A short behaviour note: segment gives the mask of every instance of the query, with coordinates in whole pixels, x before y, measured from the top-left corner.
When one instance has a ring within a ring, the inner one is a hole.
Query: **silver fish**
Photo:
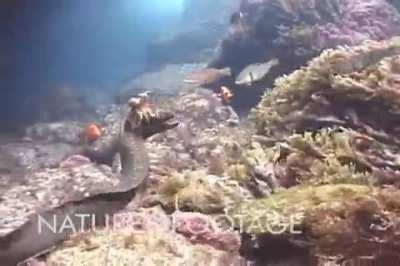
[[[263,79],[270,72],[271,68],[279,64],[279,60],[275,58],[265,63],[258,63],[252,64],[243,69],[237,77],[235,81],[236,85],[246,85],[250,86],[254,83]]]

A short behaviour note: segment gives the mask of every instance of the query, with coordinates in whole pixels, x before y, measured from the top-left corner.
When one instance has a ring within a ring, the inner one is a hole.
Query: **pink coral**
[[[60,167],[63,168],[72,168],[81,166],[90,163],[90,159],[81,155],[72,155],[62,162],[60,163]]]
[[[185,213],[181,212],[176,212],[173,216],[175,229],[177,232],[182,234],[190,238],[193,242],[197,243],[201,243],[210,245],[218,249],[230,251],[238,251],[241,244],[239,234],[236,232],[228,230],[224,230],[218,227],[215,221],[209,216],[200,213],[188,212]]]
[[[133,231],[140,231],[147,230],[152,231],[157,230],[161,230],[165,231],[169,230],[171,226],[169,217],[165,213],[161,208],[157,207],[151,208],[142,208],[138,210],[131,212],[122,212],[114,215],[112,222],[113,222],[113,229],[123,229],[121,228],[130,229]]]
[[[399,33],[400,32],[399,15],[396,9],[384,0],[345,0],[340,8],[341,13],[335,22],[331,22],[324,24],[316,25],[315,30],[316,37],[314,42],[315,48],[322,49],[335,47],[335,46],[344,44],[351,45],[356,45],[367,39],[378,40],[386,39]]]

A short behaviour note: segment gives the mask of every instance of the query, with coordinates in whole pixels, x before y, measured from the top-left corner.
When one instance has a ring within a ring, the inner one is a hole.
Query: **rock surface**
[[[396,93],[397,64],[399,51],[399,39],[395,39],[379,42],[370,41],[354,47],[340,47],[334,50],[327,50],[304,67],[287,76],[278,79],[272,92],[266,93],[253,113],[258,133],[268,140],[275,139],[273,166],[270,173],[288,190],[277,189],[269,198],[244,202],[233,208],[233,212],[244,225],[244,230],[256,237],[254,242],[250,241],[248,254],[261,252],[271,246],[282,244],[286,248],[295,250],[313,266],[316,258],[332,258],[337,262],[369,256],[370,263],[381,265],[391,265],[400,258],[397,252],[391,252],[399,245],[396,237],[397,223],[399,173],[398,156],[399,145],[396,132],[398,107]],[[293,215],[298,217],[296,223],[301,232],[297,235],[288,231],[292,227],[285,227],[278,239],[268,230],[268,221],[280,225],[293,223]],[[264,260],[274,260],[273,256],[264,256]]]
[[[212,60],[208,66],[214,68],[231,68],[233,75],[233,80],[227,81],[223,85],[232,89],[237,96],[233,101],[235,107],[241,110],[247,110],[257,103],[266,88],[271,88],[276,78],[288,74],[304,65],[307,61],[321,53],[324,49],[337,47],[341,45],[357,45],[367,40],[383,40],[388,39],[400,33],[400,12],[387,0],[320,0],[316,1],[308,0],[293,1],[289,0],[266,0],[254,1],[242,0],[240,7],[231,17],[231,29],[220,45]],[[235,78],[243,69],[255,63],[265,63],[275,59],[279,59],[279,65],[275,66],[265,78],[249,86],[239,86],[234,83]]]
[[[148,139],[146,145],[150,159],[150,170],[146,190],[139,194],[114,221],[113,227],[79,234],[61,245],[48,257],[48,264],[69,263],[95,265],[116,260],[145,265],[151,262],[157,265],[195,264],[237,265],[252,261],[257,265],[338,265],[345,260],[368,256],[378,265],[392,266],[399,261],[398,219],[400,206],[399,198],[400,170],[398,128],[399,121],[398,86],[400,44],[398,37],[385,41],[369,41],[354,47],[341,47],[327,50],[300,69],[277,80],[272,92],[267,91],[253,112],[250,120],[242,119],[213,92],[201,89],[184,90],[177,95],[157,97],[148,103],[173,112],[181,124],[176,128]],[[3,144],[5,163],[0,168],[4,173],[4,165],[18,165],[20,159],[23,165],[35,165],[25,180],[12,186],[1,179],[1,211],[0,233],[8,232],[21,224],[27,216],[42,208],[57,206],[62,202],[84,197],[111,187],[118,180],[117,167],[98,165],[79,155],[55,156],[57,145],[70,145],[69,130],[58,130],[71,125],[67,123],[54,131],[51,125],[38,125],[40,129],[30,134],[32,140],[16,144]],[[114,105],[99,107],[103,137],[92,145],[99,145],[118,130],[120,122],[127,113],[127,106]]]
[[[93,266],[100,261],[107,260],[107,248],[114,259],[130,259],[138,263],[149,258],[149,250],[158,250],[157,254],[152,252],[151,259],[172,263],[188,263],[196,257],[196,262],[213,263],[220,265],[242,265],[243,261],[238,252],[240,240],[236,233],[222,233],[210,231],[206,234],[199,235],[196,242],[188,234],[187,227],[172,228],[168,225],[173,218],[180,221],[191,221],[195,215],[170,216],[163,210],[157,209],[157,216],[152,216],[154,212],[152,207],[160,202],[167,207],[168,203],[159,197],[154,198],[154,193],[163,189],[167,183],[174,182],[171,176],[174,172],[193,167],[205,168],[211,151],[215,149],[214,140],[228,134],[231,130],[241,131],[228,121],[239,118],[229,107],[222,104],[218,97],[207,91],[195,90],[182,93],[177,97],[164,99],[154,103],[174,112],[182,123],[190,126],[190,135],[185,129],[176,129],[150,139],[147,144],[151,163],[148,189],[126,208],[126,212],[137,214],[135,224],[141,231],[130,232],[132,228],[120,228],[110,231],[102,230],[86,235],[81,235],[62,245],[48,260],[49,266],[55,261],[68,264],[73,259],[77,264],[90,259]],[[42,166],[35,170],[26,182],[12,187],[2,194],[2,216],[8,219],[2,219],[0,224],[1,234],[7,233],[23,223],[27,216],[41,209],[54,207],[63,202],[88,196],[114,186],[118,180],[116,174],[110,166],[92,164],[88,159],[79,155],[73,155],[62,159],[53,169]],[[101,111],[105,116],[101,123],[103,127],[103,141],[113,134],[118,128],[118,124],[126,112],[125,106],[112,106]],[[51,138],[53,131],[44,131],[34,136],[48,141],[49,145],[56,139]],[[205,208],[209,201],[205,194],[202,202],[192,204],[193,208]],[[234,197],[240,193],[241,188],[237,183],[229,193]],[[221,200],[227,203],[228,195],[221,194]],[[207,183],[211,174],[205,174],[204,179]],[[32,160],[37,160],[37,153],[32,153]],[[219,185],[211,184],[218,193]],[[217,211],[221,212],[225,206],[221,204]],[[222,183],[224,178],[215,176],[215,183],[220,178]],[[186,198],[189,202],[192,195],[188,194]],[[187,180],[193,184],[198,181],[194,180]],[[184,247],[184,256],[179,255]],[[128,222],[122,218],[122,225]],[[133,257],[130,249],[136,251]],[[93,145],[101,145],[101,140]]]
[[[119,99],[121,102],[125,102],[132,96],[144,91],[156,91],[158,95],[176,95],[180,91],[186,88],[190,88],[191,86],[183,82],[186,76],[196,69],[201,69],[206,65],[203,63],[194,63],[192,64],[170,64],[165,66],[160,69],[145,73],[128,82],[120,88],[119,93]]]

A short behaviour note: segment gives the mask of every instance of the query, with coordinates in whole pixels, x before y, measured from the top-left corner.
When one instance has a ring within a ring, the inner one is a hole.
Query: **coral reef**
[[[239,184],[238,186],[226,184],[226,178],[225,180],[217,176],[212,176],[200,171],[191,171],[181,174],[176,174],[168,178],[161,186],[157,200],[164,206],[170,209],[197,211],[204,213],[222,213],[225,208],[234,202],[238,202],[243,199]]]
[[[237,114],[212,92],[200,89],[186,90],[173,97],[161,96],[145,105],[156,105],[173,112],[180,124],[177,128],[149,138],[146,144],[150,161],[150,171],[146,188],[124,210],[113,228],[78,235],[57,248],[47,260],[49,266],[57,262],[96,265],[104,261],[130,259],[133,263],[178,264],[190,264],[242,265],[244,257],[262,265],[275,265],[286,261],[286,265],[322,265],[314,262],[316,258],[332,259],[330,266],[340,264],[340,259],[348,259],[360,256],[371,256],[382,265],[394,265],[383,262],[390,257],[397,262],[399,245],[397,219],[399,212],[400,161],[398,155],[400,149],[398,136],[399,108],[397,87],[400,68],[400,40],[396,38],[384,41],[369,41],[354,47],[345,46],[327,50],[304,67],[277,80],[274,89],[266,93],[248,120],[239,118]],[[22,219],[38,207],[84,195],[114,184],[114,169],[109,166],[99,166],[80,156],[70,156],[52,169],[37,170],[25,188],[23,183],[2,195],[5,216],[20,208],[15,214]],[[92,143],[95,148],[119,129],[119,121],[129,113],[125,107],[116,105],[100,109],[103,140]],[[286,1],[286,9],[305,21],[317,21],[318,13],[301,13],[306,7],[297,8]],[[316,5],[324,4],[328,11],[340,2],[319,1]],[[69,193],[51,193],[61,186],[69,189]],[[27,202],[23,208],[16,203],[18,198]],[[54,131],[43,132],[44,139]],[[30,191],[27,187],[37,187],[38,191]],[[39,194],[42,200],[29,196]],[[326,18],[335,23],[335,14],[331,18]],[[271,230],[280,234],[271,234]]]
[[[250,92],[247,87],[236,84],[231,80],[222,85],[230,87],[238,97],[232,101],[235,107],[244,110],[250,109],[249,103],[255,105],[266,88],[271,88],[276,78],[288,74],[302,66],[309,60],[317,55],[327,48],[335,48],[340,45],[357,45],[366,40],[383,40],[388,39],[400,33],[400,13],[389,3],[385,0],[319,0],[315,1],[311,0],[290,1],[286,0],[267,0],[253,1],[243,0],[239,9],[232,15],[230,32],[220,45],[209,65],[214,68],[230,68],[235,77],[248,66],[257,63],[265,63],[275,58],[279,60],[279,65],[274,67],[266,77],[256,84],[252,84]]]
[[[284,62],[294,55],[297,61],[302,58],[307,58],[326,48],[332,48],[338,45],[356,45],[365,40],[383,40],[398,34],[400,30],[398,19],[400,15],[392,5],[384,0],[369,0],[365,1],[357,0],[334,1],[322,0],[315,1],[305,0],[298,1],[280,0],[269,1],[265,0],[259,1],[251,1],[243,0],[236,16],[237,18],[232,20],[232,33],[222,42],[220,54],[211,65],[222,67],[228,66],[234,69],[242,68],[246,65],[274,54],[284,57],[279,60]],[[301,59],[300,63],[305,62]]]
[[[182,234],[189,238],[192,242],[197,243],[206,243],[218,249],[234,252],[238,252],[240,247],[240,238],[238,232],[233,231],[232,228],[225,229],[221,228],[213,218],[208,216],[201,213],[194,213],[188,212],[184,213],[178,211],[173,214],[172,218],[174,222],[174,227],[177,232]]]
[[[243,265],[244,261],[237,253],[213,248],[212,246],[203,244],[193,244],[184,236],[173,231],[169,230],[161,224],[157,228],[149,229],[144,228],[135,230],[130,227],[124,227],[111,230],[99,230],[87,235],[80,235],[73,238],[52,254],[48,260],[48,265],[90,265],[97,265],[105,263],[113,265],[125,263],[131,265],[238,265]],[[145,216],[146,220],[151,218],[151,216]]]
[[[119,182],[115,177],[115,173],[112,172],[111,168],[103,165],[99,166],[89,162],[83,162],[79,165],[72,165],[66,166],[64,162],[60,164],[64,167],[52,169],[46,168],[36,171],[28,177],[30,178],[22,183],[14,186],[1,194],[0,199],[2,205],[0,209],[1,217],[7,217],[0,220],[0,236],[14,230],[25,222],[29,216],[37,211],[59,206],[61,203],[90,196],[113,187]]]
[[[368,136],[349,129],[341,128],[336,129],[323,129],[316,132],[307,132],[303,134],[293,134],[284,142],[279,142],[275,147],[277,158],[274,163],[274,174],[276,178],[282,186],[289,187],[298,184],[316,185],[342,183],[374,184],[375,185],[390,184],[398,186],[400,181],[399,170],[398,147],[382,143]]]
[[[265,199],[248,201],[243,203],[233,210],[231,214],[242,227],[244,232],[255,234],[270,234],[279,232],[289,240],[302,239],[304,245],[311,246],[314,254],[329,256],[335,256],[339,254],[346,258],[353,258],[362,256],[381,257],[390,256],[396,254],[400,244],[398,236],[399,227],[398,223],[399,211],[399,190],[389,187],[381,189],[367,186],[338,184],[312,187],[295,187]]]
[[[176,129],[161,135],[150,138],[146,145],[149,150],[151,165],[148,188],[143,195],[139,195],[131,204],[126,207],[126,211],[135,210],[141,206],[157,205],[157,201],[152,201],[148,198],[156,191],[167,186],[166,180],[173,181],[173,173],[191,167],[204,169],[204,176],[200,175],[201,171],[187,171],[189,178],[185,181],[189,185],[186,191],[178,191],[182,196],[178,208],[185,209],[186,204],[192,209],[207,212],[215,211],[222,212],[226,202],[242,195],[241,187],[237,184],[233,184],[231,188],[227,188],[227,193],[221,193],[218,179],[228,179],[216,176],[212,179],[206,166],[211,157],[210,152],[216,148],[213,140],[222,139],[228,143],[233,142],[232,138],[246,133],[240,130],[229,119],[237,119],[237,115],[228,106],[224,106],[218,98],[211,93],[199,90],[183,93],[178,97],[168,100],[161,100],[160,105],[167,107],[176,113],[179,120],[189,126],[190,135],[185,129]],[[42,167],[34,173],[27,183],[16,186],[2,195],[2,212],[5,216],[11,218],[2,220],[1,229],[3,233],[11,231],[24,222],[29,214],[33,213],[39,208],[56,206],[63,202],[82,198],[108,189],[115,186],[116,179],[114,170],[109,166],[93,164],[84,157],[75,155],[67,158],[52,169]],[[119,129],[118,124],[127,112],[126,108],[119,106],[112,106],[98,112],[105,113],[105,118],[101,122],[103,135],[101,139],[93,143],[93,148],[100,147]],[[223,255],[223,261],[229,257],[228,261],[234,257],[240,260],[237,254],[238,238],[231,238],[229,234],[214,234],[210,231],[208,235],[198,236],[199,244],[209,251],[214,241],[219,241],[218,249],[225,248],[232,250],[228,245],[236,245],[234,256],[230,250],[228,255]],[[217,205],[209,205],[209,200],[217,197],[206,190],[209,184],[222,202],[216,201]],[[195,200],[191,189],[207,192],[210,197],[198,195]],[[190,241],[184,240],[190,249],[199,247]],[[85,250],[74,249],[77,255],[86,256]],[[60,252],[68,252],[68,247],[62,246]],[[147,239],[154,240],[156,234],[151,234]],[[171,205],[176,201],[171,192]],[[165,207],[169,207],[169,202],[161,201]],[[113,231],[117,236],[125,232]],[[91,235],[87,238],[94,239],[96,235]],[[180,234],[186,232],[183,226]],[[166,154],[174,156],[163,156],[163,152]],[[46,133],[42,138],[47,139]],[[183,162],[180,158],[187,158]],[[223,254],[223,250],[216,252]],[[199,180],[201,185],[197,187]],[[54,140],[48,139],[50,143]]]
[[[22,142],[11,142],[0,146],[0,150],[2,154],[2,162],[4,168],[3,170],[12,174],[14,172],[28,173],[45,167],[50,168],[58,167],[58,164],[74,151],[74,145],[66,143],[60,142],[32,141],[24,141]]]
[[[356,45],[365,40],[382,40],[395,35],[399,33],[400,25],[397,18],[398,18],[399,14],[390,4],[383,0],[369,0],[367,1],[353,0],[351,1],[344,1],[344,4],[338,6],[340,14],[336,20],[332,23],[316,26],[314,34],[316,35],[315,46],[319,49],[337,47],[335,46],[345,44],[350,45]]]
[[[122,103],[126,102],[129,98],[138,93],[138,91],[147,90],[152,90],[157,89],[157,95],[167,95],[171,96],[176,94],[183,89],[190,87],[190,85],[184,83],[185,76],[189,75],[192,72],[197,69],[202,69],[207,64],[203,63],[193,63],[191,64],[170,64],[160,69],[155,70],[151,72],[147,72],[140,75],[132,80],[128,81],[119,88],[118,97],[118,101]],[[162,88],[159,84],[163,84]]]
[[[341,47],[335,50],[326,50],[320,56],[309,62],[308,66],[296,71],[290,75],[279,78],[276,82],[273,91],[266,93],[255,111],[257,129],[260,134],[283,137],[295,131],[300,132],[309,129],[338,125],[353,128],[387,142],[397,142],[395,135],[398,104],[396,94],[396,82],[399,59],[396,55],[400,54],[400,44],[399,39],[395,38],[384,42],[369,42],[353,48]],[[394,138],[388,136],[392,134]]]
[[[155,39],[151,41],[147,48],[147,61],[152,67],[157,68],[161,65],[174,63],[178,64],[185,63],[202,62],[207,61],[212,56],[214,48],[218,43],[220,36],[224,34],[229,28],[229,17],[231,13],[239,7],[240,0],[205,0],[201,1],[197,0],[182,0],[182,16],[180,21],[164,32],[160,32]]]
[[[330,258],[338,264],[343,260],[369,256],[370,260],[379,265],[391,265],[399,260],[398,252],[399,240],[396,236],[398,229],[399,162],[398,158],[399,144],[397,127],[399,120],[398,116],[397,85],[400,48],[398,37],[382,42],[368,41],[358,46],[327,50],[304,67],[287,76],[278,79],[272,91],[266,92],[258,106],[254,110],[252,116],[255,122],[259,141],[274,142],[269,151],[274,155],[263,162],[272,164],[271,168],[263,168],[278,181],[279,186],[270,197],[262,199],[251,199],[232,207],[228,212],[235,217],[235,226],[254,236],[255,240],[250,242],[247,254],[259,254],[275,244],[299,251],[300,258],[312,259],[304,265],[320,265],[316,258]],[[267,260],[273,260],[273,255],[262,257]],[[278,237],[273,233],[279,231]]]
[[[317,50],[322,50],[328,48],[333,48],[339,45],[356,45],[365,40],[383,40],[393,36],[399,33],[400,27],[397,17],[399,17],[397,10],[386,1],[382,0],[373,0],[361,1],[357,0],[339,1],[289,1],[284,0],[277,1],[286,12],[297,19],[298,23],[288,27],[287,26],[280,29],[280,37],[283,42],[287,41],[297,45],[300,47],[305,48],[309,45]]]
[[[47,265],[91,265],[110,264],[161,265],[243,265],[252,261],[257,265],[340,265],[345,260],[368,256],[378,265],[391,266],[400,264],[400,227],[398,223],[400,212],[400,99],[400,38],[394,36],[400,33],[400,14],[395,8],[397,2],[387,0],[242,0],[238,11],[232,15],[230,32],[220,45],[218,53],[206,69],[191,76],[190,82],[199,83],[190,87],[184,84],[184,77],[205,65],[188,60],[186,52],[192,53],[195,46],[165,54],[165,49],[183,47],[192,42],[200,46],[198,57],[204,62],[211,43],[209,36],[221,34],[221,27],[214,31],[195,28],[206,21],[195,21],[198,25],[153,41],[148,60],[158,66],[167,59],[172,65],[143,74],[120,89],[119,101],[125,101],[134,92],[163,87],[152,97],[146,92],[131,101],[129,107],[116,104],[99,107],[95,112],[68,88],[59,90],[56,101],[47,106],[48,111],[59,110],[54,116],[73,116],[68,107],[58,109],[57,102],[64,101],[90,115],[90,119],[35,124],[27,129],[23,143],[0,144],[0,218],[0,234],[3,256],[10,257],[6,249],[17,250],[15,243],[29,244],[26,238],[35,239],[15,230],[39,210],[61,206],[58,210],[75,212],[80,206],[76,201],[96,195],[89,210],[114,214],[108,227],[74,235],[45,257]],[[248,119],[241,119],[230,105],[230,98],[243,104],[251,104],[248,98],[262,91],[264,95]],[[101,128],[101,137],[81,147],[79,135],[85,126],[85,122],[96,122]],[[230,96],[225,101],[215,93],[198,87],[209,86],[217,90],[222,84]],[[215,6],[221,4],[233,7],[236,1],[198,1],[198,5]],[[223,24],[224,10],[215,9],[213,25]],[[25,179],[13,180],[14,173],[10,167],[29,173]],[[97,202],[120,202],[124,204],[98,208]],[[155,106],[172,112],[163,116],[153,110]],[[203,12],[199,9],[186,10],[186,18],[192,18],[191,12]],[[10,231],[17,232],[12,239],[1,237]],[[173,114],[178,123],[165,123]],[[95,155],[104,150],[105,158]],[[45,263],[32,259],[31,264]],[[319,54],[306,65],[302,64]],[[165,57],[159,57],[159,50]]]
[[[38,123],[31,126],[26,129],[25,135],[26,139],[31,140],[37,141],[54,142],[58,142],[72,144],[78,144],[80,140],[79,139],[79,135],[81,131],[82,131],[84,127],[84,123],[80,122],[69,121],[62,121],[64,122],[42,123]]]

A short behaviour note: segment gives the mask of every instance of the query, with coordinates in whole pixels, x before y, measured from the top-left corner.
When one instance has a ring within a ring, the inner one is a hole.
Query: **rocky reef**
[[[320,170],[329,168],[314,165],[316,161],[325,161],[331,166],[351,163],[354,170],[360,174],[371,173],[375,182],[383,184],[398,184],[397,159],[398,141],[397,137],[398,109],[396,85],[399,48],[398,38],[383,42],[368,42],[360,46],[352,48],[339,48],[335,50],[326,50],[317,58],[313,60],[305,67],[277,80],[276,86],[271,92],[267,92],[253,113],[258,133],[276,139],[289,138],[290,147],[283,158],[286,165],[286,172],[290,172],[290,168],[307,168],[314,169],[322,179]],[[311,161],[304,154],[304,149],[313,150],[314,155]],[[299,149],[303,152],[293,152],[293,144]],[[334,156],[326,155],[327,150],[333,151]],[[339,130],[323,130],[329,127],[335,127]],[[304,172],[294,176],[304,176]],[[294,131],[301,135],[292,135]]]
[[[384,40],[397,34],[400,30],[400,25],[398,21],[399,13],[391,4],[384,0],[376,0],[360,1],[356,0],[334,1],[319,0],[315,1],[306,0],[296,1],[279,0],[269,1],[251,1],[243,0],[239,10],[232,17],[232,29],[230,34],[221,45],[219,55],[210,65],[222,67],[230,66],[234,69],[241,68],[262,58],[266,60],[277,54],[282,62],[294,57],[301,65],[304,60],[327,48],[333,48],[339,45],[356,45],[365,40]]]
[[[290,75],[279,78],[276,82],[273,90],[265,95],[255,111],[258,131],[263,134],[274,136],[284,136],[294,131],[303,131],[307,129],[314,129],[323,126],[338,125],[353,128],[387,142],[397,142],[396,138],[389,137],[390,134],[395,136],[397,104],[396,92],[398,56],[400,52],[399,39],[395,38],[384,42],[368,42],[363,45],[352,48],[344,47],[334,50],[326,50],[317,58],[309,62],[308,66],[296,71]]]
[[[229,1],[223,0],[205,0],[201,1],[195,0],[182,0],[182,7],[183,10],[181,19],[176,26],[172,27],[150,42],[147,48],[147,61],[152,68],[157,68],[161,65],[174,63],[175,64],[202,62],[207,61],[209,57],[213,54],[214,48],[218,43],[221,35],[225,33],[229,27],[229,18],[231,13],[239,7],[240,0],[233,0]]]
[[[293,245],[299,248],[306,248],[315,258],[309,261],[310,265],[319,265],[316,258],[326,258],[341,257],[336,261],[352,259],[364,258],[365,262],[381,265],[392,265],[399,262],[398,251],[400,242],[397,236],[399,228],[398,220],[399,214],[398,203],[399,190],[392,188],[382,188],[354,185],[338,184],[334,185],[294,187],[288,190],[274,195],[266,199],[247,202],[243,203],[230,214],[235,218],[236,223],[241,225],[243,232],[264,236],[258,239],[258,245],[261,250],[264,246],[273,245],[274,241],[273,236],[279,235],[285,238],[287,247]]]
[[[171,218],[159,208],[155,208],[142,209],[129,214],[129,219],[124,219],[124,213],[119,215],[119,222],[113,226],[113,230],[99,230],[92,234],[77,236],[65,243],[63,248],[54,252],[48,259],[48,265],[67,265],[74,264],[97,265],[105,263],[113,265],[119,265],[123,263],[139,265],[198,265],[197,263],[204,265],[243,265],[244,261],[237,253],[238,245],[238,236],[232,233],[226,233],[223,238],[219,237],[222,249],[206,244],[205,238],[197,244],[195,238],[186,238],[187,234],[192,235],[197,232],[202,235],[197,238],[203,238],[207,235],[207,240],[215,244],[219,235],[206,228],[209,224],[205,215],[191,213],[177,214]]]
[[[276,153],[272,172],[281,185],[289,190],[279,190],[266,199],[251,200],[240,204],[232,209],[232,215],[237,216],[245,232],[258,236],[253,253],[259,252],[277,242],[304,252],[302,256],[309,259],[307,263],[311,264],[323,260],[343,261],[365,259],[380,265],[391,265],[398,260],[396,232],[398,228],[397,221],[398,169],[397,111],[398,107],[396,94],[397,64],[399,57],[399,40],[395,38],[383,42],[368,41],[356,47],[342,47],[325,51],[302,68],[277,80],[272,91],[266,92],[258,106],[253,111],[252,116],[256,124],[256,132],[268,139],[274,139]],[[271,231],[282,229],[278,241]]]
[[[212,92],[204,89],[187,89],[174,96],[155,96],[152,104],[173,112],[180,123],[177,128],[150,138],[146,144],[150,161],[150,172],[146,187],[113,221],[112,227],[76,235],[61,245],[45,259],[50,266],[56,263],[85,263],[98,266],[99,261],[126,261],[145,264],[149,259],[157,265],[200,262],[221,265],[242,265],[248,261],[259,265],[337,265],[345,261],[367,257],[380,265],[393,265],[387,262],[399,260],[396,251],[399,247],[397,219],[399,206],[398,195],[400,161],[398,157],[396,81],[400,49],[399,39],[395,38],[385,41],[369,41],[354,47],[343,47],[327,50],[300,69],[277,80],[272,91],[267,91],[248,119],[240,119],[233,109]],[[2,196],[2,213],[11,218],[1,221],[2,234],[19,226],[27,216],[44,207],[56,206],[66,201],[89,196],[115,185],[117,165],[98,165],[79,155],[61,157],[52,167],[38,166],[28,182],[23,182],[6,191]],[[80,124],[67,122],[59,124],[39,124],[27,129],[25,141],[65,142],[72,147],[77,144],[72,132],[76,132]],[[118,129],[118,121],[127,114],[127,107],[114,105],[96,111],[104,117],[98,120],[105,140]]]
[[[297,1],[282,0],[264,1],[254,1],[242,0],[239,10],[231,16],[231,28],[226,38],[222,41],[209,66],[215,68],[230,68],[235,77],[248,66],[255,63],[264,63],[278,58],[279,62],[265,78],[250,86],[250,93],[248,87],[227,82],[226,85],[234,90],[237,95],[242,99],[246,98],[246,101],[234,101],[235,108],[248,109],[249,105],[244,103],[250,102],[255,105],[265,89],[272,87],[276,78],[290,73],[300,67],[327,48],[335,48],[340,45],[347,45],[352,46],[357,45],[366,40],[385,40],[397,35],[400,31],[399,19],[400,15],[398,11],[388,0],[375,0],[361,1],[357,0],[331,1],[320,0],[316,1],[305,0]]]
[[[119,217],[142,217],[137,228],[130,223],[122,223],[118,229],[115,223],[112,228],[79,234],[63,244],[46,260],[48,265],[73,263],[93,265],[98,265],[99,261],[106,260],[104,248],[110,248],[110,259],[122,260],[127,258],[134,263],[142,263],[144,258],[152,257],[155,263],[194,263],[193,258],[196,262],[213,263],[220,265],[242,265],[244,260],[239,254],[240,236],[231,229],[222,232],[214,226],[208,227],[212,220],[207,214],[223,213],[224,208],[244,197],[246,189],[222,176],[226,164],[222,161],[214,166],[207,166],[214,156],[219,156],[214,150],[223,149],[225,144],[228,152],[234,145],[233,136],[249,136],[249,132],[238,128],[238,117],[231,107],[225,105],[212,92],[200,89],[183,92],[177,96],[156,98],[153,104],[174,112],[181,125],[176,129],[151,138],[146,144],[151,164],[146,190],[139,193],[136,197],[124,210]],[[78,124],[65,121],[54,124],[38,124],[26,130],[26,146],[45,142],[51,145],[65,141],[73,149],[56,160],[52,166],[39,165],[30,171],[30,176],[16,184],[7,182],[1,183],[4,192],[1,196],[2,207],[0,211],[8,219],[0,219],[0,234],[3,235],[17,228],[38,211],[56,207],[67,202],[93,195],[113,187],[117,181],[118,159],[115,165],[104,165],[95,163],[80,155],[72,155],[79,150],[72,137]],[[127,114],[127,108],[123,106],[111,106],[97,110],[105,116],[98,120],[101,126],[103,135],[101,139],[91,144],[96,147],[109,138],[118,128],[119,121]],[[151,214],[155,206],[159,214],[153,219]],[[159,223],[155,232],[153,227],[147,227],[153,223]],[[33,152],[31,165],[39,155]],[[159,250],[159,256],[152,253],[153,248]],[[173,251],[172,247],[179,248],[179,253]],[[237,156],[234,148],[230,156]],[[130,255],[133,249],[137,257]],[[247,197],[251,197],[251,193],[247,190]],[[23,154],[13,154],[17,158]],[[173,221],[176,226],[168,226]],[[178,197],[178,206],[174,203]],[[198,227],[207,226],[204,230]]]
[[[221,96],[206,89],[175,83],[199,64],[171,65],[158,72],[146,73],[121,90],[120,100],[124,101],[138,88],[146,90],[160,83],[170,88],[150,97],[146,92],[146,108],[158,107],[171,112],[179,123],[178,127],[146,139],[145,146],[149,160],[149,171],[145,185],[122,211],[116,214],[108,227],[76,234],[38,259],[48,265],[97,265],[101,264],[176,265],[263,265],[315,266],[360,265],[364,261],[370,265],[391,266],[400,264],[399,248],[400,180],[400,101],[400,39],[392,36],[400,32],[400,16],[395,7],[398,2],[381,0],[257,1],[243,0],[239,10],[231,18],[231,32],[221,45],[219,55],[209,65],[217,68],[230,67],[234,75],[248,65],[278,57],[280,62],[266,79],[240,92],[247,95],[250,88],[265,93],[248,117],[240,117]],[[0,167],[0,176],[9,178],[14,172],[7,172],[10,165],[22,167],[26,178],[13,182],[6,178],[0,178],[0,217],[0,235],[13,231],[38,210],[52,208],[75,199],[85,198],[115,186],[122,161],[118,156],[108,161],[93,161],[82,155],[80,133],[86,122],[60,121],[52,123],[39,123],[28,128],[21,143],[0,144],[1,155],[5,162]],[[120,129],[121,122],[129,113],[127,105],[113,104],[98,108],[94,113],[102,134],[101,139],[93,141],[90,146],[95,149]],[[239,101],[245,101],[241,94],[234,92]]]

